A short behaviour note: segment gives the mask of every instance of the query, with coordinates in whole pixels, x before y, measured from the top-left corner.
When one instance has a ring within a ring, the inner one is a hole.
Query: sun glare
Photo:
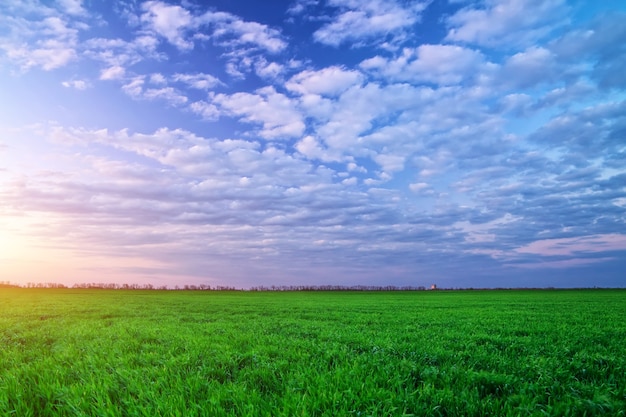
[[[0,272],[0,280],[20,284],[24,284],[28,282],[39,282],[43,280],[55,280],[66,273],[68,264],[66,251],[44,245],[45,237],[40,235],[35,227],[35,223],[40,223],[45,219],[39,218],[35,219],[15,216],[6,216],[0,220],[0,262],[2,262],[2,268]]]

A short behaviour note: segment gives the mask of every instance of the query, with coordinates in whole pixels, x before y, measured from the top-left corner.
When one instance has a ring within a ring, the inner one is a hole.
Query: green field
[[[555,416],[626,415],[626,290],[350,292],[244,292],[81,290],[61,289],[0,289],[0,416],[422,416],[550,415]]]

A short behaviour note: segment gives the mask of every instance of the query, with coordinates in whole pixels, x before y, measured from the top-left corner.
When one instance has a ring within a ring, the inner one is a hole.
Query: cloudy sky
[[[209,1],[3,0],[0,4],[0,280],[15,282],[84,282],[227,285],[241,287],[264,285],[436,285],[443,287],[626,286],[626,3],[622,0],[213,0]]]

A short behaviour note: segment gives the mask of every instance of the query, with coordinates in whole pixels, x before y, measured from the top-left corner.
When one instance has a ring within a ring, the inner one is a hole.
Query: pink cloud
[[[626,250],[626,235],[618,234],[600,234],[570,238],[538,240],[515,250],[518,253],[538,254],[544,256],[570,256],[579,253],[591,253],[621,250]]]
[[[605,262],[610,261],[616,259],[609,257],[603,257],[601,258],[579,258],[555,261],[541,262],[525,264],[508,264],[508,266],[512,266],[517,268],[528,269],[533,269],[554,268],[558,269],[563,268],[569,268]]]

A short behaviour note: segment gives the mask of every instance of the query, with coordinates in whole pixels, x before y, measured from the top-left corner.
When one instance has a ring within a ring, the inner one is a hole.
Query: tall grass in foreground
[[[0,295],[0,416],[461,416],[509,415],[513,416],[558,415],[563,416],[626,415],[626,290],[336,293],[332,292],[280,293],[2,289]]]

